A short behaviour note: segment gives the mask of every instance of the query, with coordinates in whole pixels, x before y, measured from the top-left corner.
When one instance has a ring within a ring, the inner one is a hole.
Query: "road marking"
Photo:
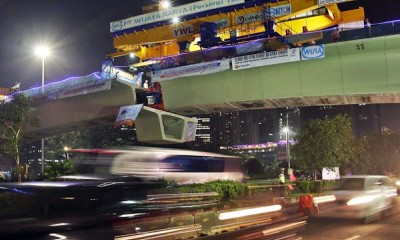
[[[344,239],[347,240],[353,240],[361,237],[358,235],[356,235],[350,238]]]

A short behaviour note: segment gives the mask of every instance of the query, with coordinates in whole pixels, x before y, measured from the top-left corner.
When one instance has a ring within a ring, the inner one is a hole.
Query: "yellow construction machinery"
[[[277,38],[320,30],[341,24],[364,21],[364,9],[360,7],[352,10],[340,11],[338,5],[352,0],[257,0],[253,1],[237,0],[205,0],[163,9],[159,6],[149,6],[144,9],[145,14],[113,22],[110,25],[110,30],[113,37],[113,41],[116,52],[108,55],[112,58],[133,54],[138,60],[137,67],[152,64],[151,59],[175,55],[184,52],[191,52],[210,47],[228,44],[238,44],[260,38],[276,37]],[[207,37],[207,31],[212,39],[203,40]],[[210,22],[213,26],[206,26]]]

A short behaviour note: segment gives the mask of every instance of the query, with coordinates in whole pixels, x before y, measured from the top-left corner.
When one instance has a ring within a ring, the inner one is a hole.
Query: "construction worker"
[[[284,184],[285,182],[285,174],[284,173],[285,169],[283,168],[281,168],[281,173],[279,175],[278,180],[280,184]]]

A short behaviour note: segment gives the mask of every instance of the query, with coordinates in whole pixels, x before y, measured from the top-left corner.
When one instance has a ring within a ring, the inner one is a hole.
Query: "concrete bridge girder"
[[[212,112],[270,108],[352,104],[393,103],[400,103],[400,69],[397,65],[400,61],[400,35],[393,35],[381,37],[334,43],[325,45],[325,59],[303,61],[253,68],[238,71],[228,70],[223,72],[202,76],[185,77],[161,82],[163,91],[165,108],[171,111],[185,115]]]
[[[83,94],[59,99],[49,99],[48,94],[33,98],[37,114],[41,121],[40,127],[27,127],[24,137],[30,139],[38,139],[61,133],[79,130],[96,126],[111,125],[115,120],[121,105],[131,105],[136,104],[136,95],[134,86],[118,79],[112,79],[110,89],[87,94]]]

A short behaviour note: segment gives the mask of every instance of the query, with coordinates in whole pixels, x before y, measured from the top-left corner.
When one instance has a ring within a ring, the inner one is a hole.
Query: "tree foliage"
[[[49,158],[52,159],[61,159],[66,158],[66,152],[65,147],[69,148],[70,149],[81,148],[84,144],[83,142],[84,140],[81,132],[68,132],[70,133],[65,133],[50,137],[46,139],[46,149],[45,151]]]
[[[39,120],[33,113],[35,109],[33,104],[32,99],[28,98],[21,94],[16,94],[9,100],[0,100],[0,151],[9,155],[14,158],[17,169],[20,169],[20,147],[22,143],[23,133],[27,125],[37,126],[39,124]],[[20,172],[18,180],[21,181]]]
[[[121,146],[132,145],[135,143],[134,138],[136,137],[132,128],[130,127],[114,129],[113,126],[102,126],[104,127],[99,127],[85,130],[80,132],[80,136],[82,145],[82,147],[89,148],[102,148],[114,146]]]
[[[366,148],[367,144],[368,141],[366,137],[361,137],[363,138],[357,139],[355,140],[354,145],[355,153],[353,159],[346,164],[344,164],[341,168],[342,174],[370,174],[371,165],[370,158],[369,154]]]
[[[71,149],[82,148],[104,148],[116,146],[120,146],[133,145],[134,143],[135,136],[134,132],[132,128],[119,129],[115,129],[111,126],[104,126],[73,132],[65,133],[53,136],[46,139],[46,151],[49,156],[48,157],[52,159],[64,159],[66,155],[65,146]]]
[[[54,180],[61,176],[73,174],[74,172],[73,168],[73,164],[71,160],[64,160],[66,161],[53,162],[49,162],[47,167],[46,170],[45,175],[46,179],[50,180]]]
[[[321,171],[322,168],[332,168],[347,165],[354,157],[356,153],[355,143],[355,139],[352,132],[350,118],[345,115],[338,115],[332,118],[320,119],[311,120],[305,124],[296,137],[297,142],[292,151],[298,166],[305,170],[314,171]]]
[[[368,172],[371,174],[388,174],[399,175],[400,171],[400,135],[398,134],[385,132],[383,133],[372,133],[365,136],[365,149],[367,158],[366,160],[368,167]]]
[[[247,175],[252,179],[265,178],[265,174],[264,167],[261,162],[257,159],[253,157],[253,158],[246,159],[246,160],[244,163],[244,169]]]

